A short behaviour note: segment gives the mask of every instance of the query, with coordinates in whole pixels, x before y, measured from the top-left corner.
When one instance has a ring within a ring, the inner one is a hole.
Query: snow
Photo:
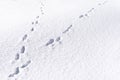
[[[0,3],[0,43],[0,80],[119,80],[120,71],[119,66],[120,68],[120,36],[119,38],[120,32],[120,22],[119,24],[120,19],[119,15],[120,11],[119,0],[106,0],[108,1],[100,0],[91,0],[93,1],[87,0],[10,0],[1,0]]]

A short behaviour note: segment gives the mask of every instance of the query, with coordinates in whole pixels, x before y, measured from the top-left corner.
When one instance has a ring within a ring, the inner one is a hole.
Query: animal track
[[[50,39],[45,45],[47,46],[51,44],[53,44],[54,40],[55,39]]]
[[[13,77],[18,74],[19,74],[19,71],[20,73],[19,67],[16,67],[15,71],[13,71],[15,72],[11,74],[7,77]]]
[[[93,8],[89,10],[88,13],[92,12],[94,9],[95,8]]]
[[[56,42],[54,41],[59,42],[61,41],[61,36],[63,39],[64,34],[68,32],[69,32],[69,30],[73,27],[72,23],[69,27],[66,27],[68,28],[61,33],[63,33],[62,37],[61,35],[56,38],[55,37],[55,41],[53,38],[49,39],[47,43],[44,45],[47,46],[52,45],[54,45],[52,44]],[[21,66],[17,67],[16,68],[14,72],[7,77],[14,77],[14,76],[19,74],[20,73],[20,69],[23,69],[29,66],[30,63],[31,65],[31,59],[28,60],[30,61],[27,61],[23,64]],[[85,14],[83,14],[79,16],[79,19],[83,18],[84,16],[88,16],[90,12],[91,12],[96,8],[92,8]],[[39,17],[41,16],[36,16],[36,20],[31,23],[33,24],[32,25],[38,24],[39,22],[37,19],[41,18]],[[25,53],[26,49],[25,45],[24,47],[23,45],[20,50],[20,54],[21,53]],[[15,60],[19,60],[20,56],[20,55],[18,52],[15,56]],[[22,41],[24,41],[29,37],[27,36],[29,35],[25,34],[22,39]],[[41,11],[41,14],[44,14],[43,8],[44,6],[45,5],[41,4],[43,6],[40,7]],[[29,30],[32,32],[33,32],[35,28],[33,27]],[[102,5],[100,2],[98,5]],[[25,54],[23,54],[23,55],[24,55]]]
[[[17,53],[15,57],[15,60],[19,60],[20,56],[18,53]]]
[[[18,74],[20,73],[20,68],[22,69],[28,66],[31,62],[31,60],[28,61],[24,64],[22,66],[21,65],[19,69],[19,67],[16,67],[15,71],[7,76],[9,77],[13,77]],[[41,17],[40,16],[36,16],[36,20],[34,22],[33,20],[31,24],[34,25],[38,24],[39,22],[39,20],[37,20]],[[40,9],[42,16],[44,13],[44,8],[43,10],[44,6],[44,5],[41,1],[40,5],[41,3]],[[21,45],[20,52],[21,53],[25,53],[26,49],[27,48],[23,45],[22,47]],[[20,54],[18,53],[16,53],[15,57],[15,61],[12,62],[15,62],[20,59]],[[28,38],[28,34],[25,34],[22,38],[22,43],[24,41]],[[50,39],[50,40],[47,44],[46,42],[46,46],[47,46],[53,43],[54,41],[54,39]],[[35,28],[33,26],[30,30],[30,32],[33,32]],[[21,55],[21,57],[22,57],[22,56]],[[13,64],[12,63],[12,65],[13,65]]]
[[[79,18],[83,18],[84,16],[85,15],[80,15]]]
[[[25,34],[22,39],[23,41],[27,39],[28,35],[27,37],[27,34]]]
[[[15,70],[14,75],[15,75],[19,74],[20,70],[19,72],[19,68],[18,66]]]
[[[35,22],[32,22],[32,26],[34,23]]]
[[[33,28],[29,31],[34,31],[34,28]]]
[[[35,18],[38,19],[40,17],[38,16]]]
[[[88,17],[88,14],[86,12],[85,16]]]
[[[57,37],[56,40],[56,41],[60,41],[61,37]]]
[[[42,16],[44,13],[43,9],[44,5],[41,1],[41,7],[40,8]]]
[[[38,21],[36,21],[35,24],[38,24]]]
[[[28,66],[31,62],[31,60],[27,61],[26,63],[21,66],[21,68],[24,68]]]
[[[22,46],[21,51],[21,53],[24,53],[25,51],[25,46]]]
[[[65,33],[69,31],[72,26],[71,24],[65,31],[62,32]]]

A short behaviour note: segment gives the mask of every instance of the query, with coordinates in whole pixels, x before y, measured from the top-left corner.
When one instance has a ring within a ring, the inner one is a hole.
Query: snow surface
[[[62,0],[1,0],[0,3],[0,61],[0,80],[120,80],[120,36],[119,38],[120,32],[120,9],[119,0]]]

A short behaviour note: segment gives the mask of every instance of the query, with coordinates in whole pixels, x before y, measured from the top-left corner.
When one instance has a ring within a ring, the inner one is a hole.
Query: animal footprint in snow
[[[19,67],[16,67],[15,71],[13,71],[15,72],[11,74],[7,77],[13,77],[18,74],[20,73]]]
[[[15,70],[14,74],[16,75],[19,74],[20,70],[19,72],[19,68],[18,66]]]
[[[27,39],[27,34],[25,34],[22,39],[23,41]]]
[[[56,41],[60,41],[61,37],[57,37],[56,40]]]
[[[25,46],[22,46],[21,51],[19,52],[24,53],[25,51]]]
[[[13,64],[18,60],[19,60],[20,56],[18,52],[16,55],[15,53],[15,59],[10,63]]]
[[[54,39],[51,39],[44,45],[48,46],[49,46],[49,45],[54,43]]]
[[[36,21],[35,24],[38,24],[38,21]]]
[[[72,25],[71,25],[64,31],[63,32],[63,33],[67,33],[72,27]]]
[[[41,13],[42,14],[44,14],[43,9],[43,7],[40,7]]]
[[[24,68],[28,66],[31,62],[31,60],[27,61],[26,63],[21,66],[21,68]]]
[[[31,31],[34,31],[34,28],[32,28]]]
[[[84,16],[85,15],[80,15],[79,18],[83,18]]]
[[[57,43],[58,41],[61,45],[61,37],[57,37],[56,40]]]
[[[38,16],[35,18],[38,19],[40,17]]]
[[[15,60],[19,60],[20,56],[18,52],[15,56]]]
[[[92,12],[94,9],[95,8],[93,8],[89,10],[88,13]]]
[[[32,26],[34,23],[35,22],[32,22]]]
[[[42,16],[44,14],[43,7],[44,9],[44,5],[41,1],[41,7],[40,8]]]
[[[86,12],[85,16],[88,17],[88,14]]]

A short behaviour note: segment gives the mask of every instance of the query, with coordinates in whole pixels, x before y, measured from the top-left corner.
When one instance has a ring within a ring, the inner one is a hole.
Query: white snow
[[[120,32],[120,15],[119,17],[120,11],[119,0],[91,0],[93,1],[87,0],[10,0],[1,0],[0,3],[0,80],[119,80],[120,70],[120,36],[119,38]],[[23,45],[24,47],[24,52],[21,53]],[[25,39],[24,35],[27,35]],[[58,38],[59,36],[59,40],[55,40]],[[54,40],[51,43],[50,40]],[[50,44],[46,46],[46,43]],[[19,58],[18,56],[19,53]]]

